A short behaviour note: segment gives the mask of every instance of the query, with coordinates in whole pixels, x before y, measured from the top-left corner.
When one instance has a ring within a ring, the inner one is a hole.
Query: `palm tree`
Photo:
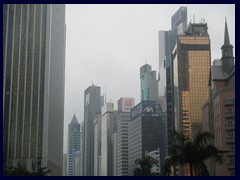
[[[21,164],[18,164],[16,167],[12,165],[8,166],[4,166],[3,169],[3,175],[6,176],[45,176],[49,175],[50,171],[51,170],[47,170],[46,167],[41,167],[38,171],[34,172],[35,171],[29,171],[26,166],[22,166]]]
[[[141,167],[140,168],[136,168],[134,171],[134,176],[150,176],[155,175],[155,174],[151,172],[152,167],[158,163],[158,160],[157,160],[150,156],[146,155],[144,156],[142,157],[144,158],[138,159],[134,162]]]
[[[206,160],[210,158],[214,158],[218,163],[222,163],[223,161],[223,157],[222,155],[223,151],[220,151],[211,143],[214,138],[214,136],[208,132],[203,132],[198,134],[192,139],[191,139],[187,136],[181,132],[174,132],[173,138],[174,140],[174,144],[172,147],[171,153],[165,166],[169,166],[169,164],[180,163],[178,164],[183,165],[188,164],[190,168],[190,176],[193,176],[193,172],[197,175],[209,175],[209,172],[204,162]]]

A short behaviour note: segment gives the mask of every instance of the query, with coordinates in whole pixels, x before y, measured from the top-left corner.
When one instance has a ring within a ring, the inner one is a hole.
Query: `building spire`
[[[230,45],[230,41],[229,36],[227,24],[227,20],[225,17],[225,30],[224,39],[224,43],[225,47],[226,45]]]

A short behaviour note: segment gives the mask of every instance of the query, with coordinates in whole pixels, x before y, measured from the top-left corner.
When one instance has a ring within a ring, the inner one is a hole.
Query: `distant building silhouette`
[[[145,64],[140,68],[140,72],[141,90],[141,100],[151,100],[153,101],[158,99],[158,82],[156,76],[156,71],[152,71],[151,66],[149,64]]]
[[[65,58],[65,36],[66,32],[65,21],[65,5],[49,4],[3,4],[3,110],[4,114],[3,121],[3,165],[16,165],[19,163],[26,165],[29,170],[35,171],[41,167],[45,167],[51,171],[50,175],[62,175],[63,155],[64,94]]]
[[[82,152],[82,168],[81,172],[83,176],[93,176],[94,174],[94,123],[93,123],[95,115],[100,114],[101,114],[101,104],[100,87],[92,85],[85,90],[84,95],[84,126],[83,131]]]
[[[75,171],[77,171],[75,167],[76,152],[80,150],[80,125],[77,119],[75,113],[72,119],[72,120],[68,126],[68,171],[67,175],[69,176],[73,176],[75,175]]]

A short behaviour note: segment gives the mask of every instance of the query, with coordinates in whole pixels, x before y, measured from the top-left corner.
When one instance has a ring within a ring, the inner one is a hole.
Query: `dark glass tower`
[[[84,128],[83,137],[82,158],[83,164],[82,169],[83,167],[82,172],[84,176],[93,176],[94,174],[94,119],[95,115],[100,114],[101,114],[101,104],[100,87],[92,85],[85,90],[84,95]]]
[[[75,115],[74,113],[74,115],[71,122],[68,126],[68,172],[68,176],[74,176],[75,174],[75,157],[76,153],[80,148],[80,125]]]
[[[4,119],[3,124],[4,128],[3,137],[4,142],[3,149],[3,154],[4,164],[8,165],[20,163],[26,165],[28,169],[34,171],[43,166],[50,170],[52,175],[62,175],[63,143],[64,93],[65,54],[65,5],[35,4],[4,4],[3,7],[3,105]]]
[[[172,146],[172,136],[174,129],[174,123],[175,125],[174,118],[174,112],[173,107],[174,103],[173,96],[173,75],[172,52],[176,44],[179,37],[184,34],[184,33],[187,29],[187,7],[180,7],[174,14],[171,18],[171,28],[166,35],[162,41],[168,41],[168,43],[166,43],[166,51],[165,49],[166,55],[165,65],[166,67],[166,90],[167,110],[167,128],[168,146],[168,150],[170,150]],[[160,62],[162,61],[160,58]],[[162,63],[159,64],[162,65]]]

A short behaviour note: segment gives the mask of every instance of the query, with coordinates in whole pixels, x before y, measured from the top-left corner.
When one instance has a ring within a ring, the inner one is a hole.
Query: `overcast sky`
[[[158,53],[158,31],[163,30],[168,31],[171,27],[171,16],[178,10],[180,6],[186,6],[188,13],[188,22],[193,20],[193,16],[195,16],[195,22],[199,22],[203,17],[208,25],[208,30],[211,41],[211,60],[221,58],[221,48],[224,38],[224,34],[225,16],[227,20],[231,44],[235,47],[235,5],[217,4],[198,5],[180,4],[176,5],[172,4],[158,4],[148,5],[144,4],[110,5],[104,4],[92,5],[82,4],[76,5],[70,4],[66,6],[66,25],[67,29],[66,36],[66,52],[65,75],[65,96],[64,137],[64,152],[67,152],[66,144],[67,140],[67,128],[75,112],[79,122],[83,121],[84,90],[90,86],[92,81],[97,86],[101,87],[102,95],[106,88],[107,96],[107,101],[113,101],[115,109],[117,109],[117,101],[122,97],[134,97],[136,105],[140,100],[140,86],[139,69],[146,62],[151,65],[153,70],[158,70],[159,66]]]

